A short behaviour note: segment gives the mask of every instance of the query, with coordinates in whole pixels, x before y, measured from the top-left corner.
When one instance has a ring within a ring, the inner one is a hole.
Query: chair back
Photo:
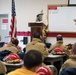
[[[52,70],[53,74],[53,75],[57,75],[58,73],[58,72],[57,68],[53,65],[46,65]]]

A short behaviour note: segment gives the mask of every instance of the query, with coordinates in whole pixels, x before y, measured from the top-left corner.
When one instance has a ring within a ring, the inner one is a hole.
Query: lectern
[[[33,22],[27,24],[29,25],[27,26],[31,27],[31,42],[32,40],[32,36],[34,32],[39,32],[42,36],[42,30],[44,25],[45,27],[45,24],[40,22],[41,23],[35,23],[37,22],[31,23]]]

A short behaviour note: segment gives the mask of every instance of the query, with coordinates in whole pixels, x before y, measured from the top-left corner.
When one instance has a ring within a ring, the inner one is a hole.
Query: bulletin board
[[[62,5],[48,5],[48,28],[50,32],[76,32],[76,6],[72,6]]]

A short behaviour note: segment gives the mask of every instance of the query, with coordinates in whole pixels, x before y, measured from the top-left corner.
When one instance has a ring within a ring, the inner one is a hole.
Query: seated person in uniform
[[[32,42],[28,43],[26,46],[26,52],[27,52],[32,49],[40,51],[43,55],[43,61],[45,57],[46,58],[48,55],[48,50],[45,45],[41,40],[40,37],[40,33],[39,32],[35,32],[33,35],[33,37]]]
[[[19,43],[18,39],[15,39],[13,40],[7,44],[7,45],[0,48],[0,51],[6,50],[10,51],[14,53],[17,53],[19,51],[17,47]]]
[[[69,59],[66,60],[61,67],[60,71],[65,68],[76,68],[76,43],[74,43],[71,51],[72,51],[72,55],[69,56]]]
[[[50,48],[49,52],[50,52],[56,48],[60,48],[68,55],[70,55],[70,53],[67,46],[63,44],[63,39],[62,35],[58,34],[60,35],[57,35],[56,40],[57,42],[56,43],[51,45]]]

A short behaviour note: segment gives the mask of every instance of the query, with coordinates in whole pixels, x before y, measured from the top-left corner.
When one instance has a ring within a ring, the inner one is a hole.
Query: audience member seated
[[[27,52],[32,49],[40,51],[43,55],[43,59],[47,57],[48,55],[48,50],[44,43],[40,40],[40,33],[39,32],[35,32],[33,35],[33,37],[32,42],[28,43],[26,46],[26,52]]]
[[[13,40],[7,44],[7,45],[0,48],[0,51],[7,50],[12,51],[10,52],[17,53],[19,50],[17,48],[19,42],[18,39],[15,39]]]
[[[57,42],[56,43],[51,45],[49,52],[50,52],[56,48],[58,47],[62,49],[63,51],[64,49],[64,52],[68,55],[70,55],[70,51],[69,53],[68,48],[67,46],[63,44],[63,39],[62,35],[58,34],[60,35],[57,35],[56,40]]]
[[[25,62],[23,63],[22,67],[8,73],[7,75],[39,75],[34,72],[39,68],[40,65],[41,67],[42,61],[42,53],[36,50],[31,50],[29,51],[27,53],[26,52],[23,60]]]
[[[7,69],[5,65],[4,65],[2,61],[0,61],[0,75],[6,75]]]
[[[62,69],[62,71],[58,74],[61,75],[76,75],[76,68],[66,68]]]
[[[47,48],[50,48],[51,44],[51,43],[46,42],[46,36],[42,37],[44,36],[40,36],[40,40],[45,44]]]
[[[74,43],[72,47],[72,51],[71,49],[72,53],[69,57],[70,58],[66,60],[63,64],[60,70],[60,71],[65,68],[76,68],[76,43]]]

